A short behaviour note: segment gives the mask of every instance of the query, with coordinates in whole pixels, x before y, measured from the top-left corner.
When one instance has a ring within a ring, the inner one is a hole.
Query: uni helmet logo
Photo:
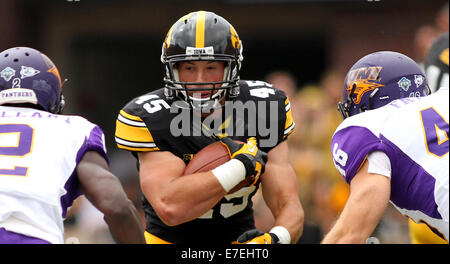
[[[349,72],[349,73],[346,85],[346,89],[347,95],[351,95],[350,94],[353,88],[353,84],[356,84],[356,87],[354,91],[355,98],[351,98],[355,104],[359,104],[364,94],[375,89],[384,85],[376,82],[381,71],[383,67],[379,66],[373,66],[371,67],[364,67],[355,69]]]
[[[399,83],[397,83],[399,87],[403,89],[404,91],[408,91],[408,90],[411,85],[411,81],[405,77],[403,77],[397,82]]]
[[[9,67],[7,67],[0,72],[0,77],[4,79],[6,82],[10,81],[10,80],[15,74],[15,70]]]

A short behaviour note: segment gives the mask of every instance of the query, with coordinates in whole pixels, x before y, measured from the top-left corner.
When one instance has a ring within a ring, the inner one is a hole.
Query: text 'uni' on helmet
[[[54,63],[45,55],[39,51],[28,47],[14,47],[6,50],[0,53],[0,105],[9,104],[7,105],[21,104],[25,104],[35,108],[58,114],[63,112],[64,100],[62,93],[62,84],[60,75]]]
[[[209,106],[217,106],[223,98],[233,98],[239,94],[239,89],[237,84],[240,78],[239,74],[243,58],[242,53],[242,43],[234,27],[226,20],[222,17],[212,12],[204,11],[192,12],[180,18],[169,30],[163,43],[162,50],[161,60],[163,64],[165,73],[165,93],[169,98],[174,96],[186,101],[193,107],[203,106],[207,104],[213,104]],[[220,61],[225,63],[224,77],[222,81],[201,83],[197,82],[181,82],[179,78],[177,67],[179,62],[196,60],[203,61]],[[190,85],[189,91],[211,91],[210,96],[206,98],[196,97],[188,95],[187,85]],[[202,88],[196,86],[204,85]]]
[[[348,72],[344,80],[343,101],[338,103],[338,109],[344,119],[359,113],[384,106],[394,100],[407,97],[419,97],[428,95],[430,92],[425,75],[419,65],[410,58],[400,53],[389,51],[380,51],[365,56],[355,63]]]

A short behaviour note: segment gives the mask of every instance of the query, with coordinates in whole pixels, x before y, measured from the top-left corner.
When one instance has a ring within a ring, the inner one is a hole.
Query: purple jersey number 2
[[[438,157],[442,157],[449,152],[449,125],[439,113],[435,109],[431,108],[428,108],[420,111],[425,135],[425,140],[427,149],[429,153],[434,155]]]
[[[26,155],[31,152],[31,147],[33,142],[33,138],[34,130],[29,126],[25,124],[0,124],[0,137],[5,135],[14,133],[18,134],[18,139],[17,143],[15,142],[1,143],[6,145],[0,145],[0,158],[3,156],[18,157],[22,157]],[[4,169],[0,168],[0,175],[13,176],[26,176],[28,171],[27,167],[14,166],[13,169]]]

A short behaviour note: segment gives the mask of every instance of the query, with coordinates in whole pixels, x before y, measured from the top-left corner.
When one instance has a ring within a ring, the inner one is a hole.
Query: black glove
[[[278,236],[272,233],[264,233],[261,231],[257,229],[254,229],[247,231],[241,235],[237,238],[237,243],[234,244],[275,244],[279,243],[279,239]]]
[[[267,161],[267,154],[258,148],[257,145],[256,138],[252,137],[247,140],[247,143],[238,143],[227,137],[221,138],[221,143],[227,148],[231,159],[237,159],[241,161],[244,165],[246,170],[246,177],[252,177],[257,178],[264,173],[265,169],[265,165]]]

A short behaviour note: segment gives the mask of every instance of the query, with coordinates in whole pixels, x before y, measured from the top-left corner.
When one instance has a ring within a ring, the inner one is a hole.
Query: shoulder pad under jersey
[[[132,151],[150,151],[161,150],[161,146],[155,140],[153,134],[158,133],[165,133],[165,130],[169,130],[169,124],[170,106],[170,102],[164,97],[163,88],[132,99],[123,109],[120,110],[116,123],[116,128],[115,137],[117,145],[119,148]]]

